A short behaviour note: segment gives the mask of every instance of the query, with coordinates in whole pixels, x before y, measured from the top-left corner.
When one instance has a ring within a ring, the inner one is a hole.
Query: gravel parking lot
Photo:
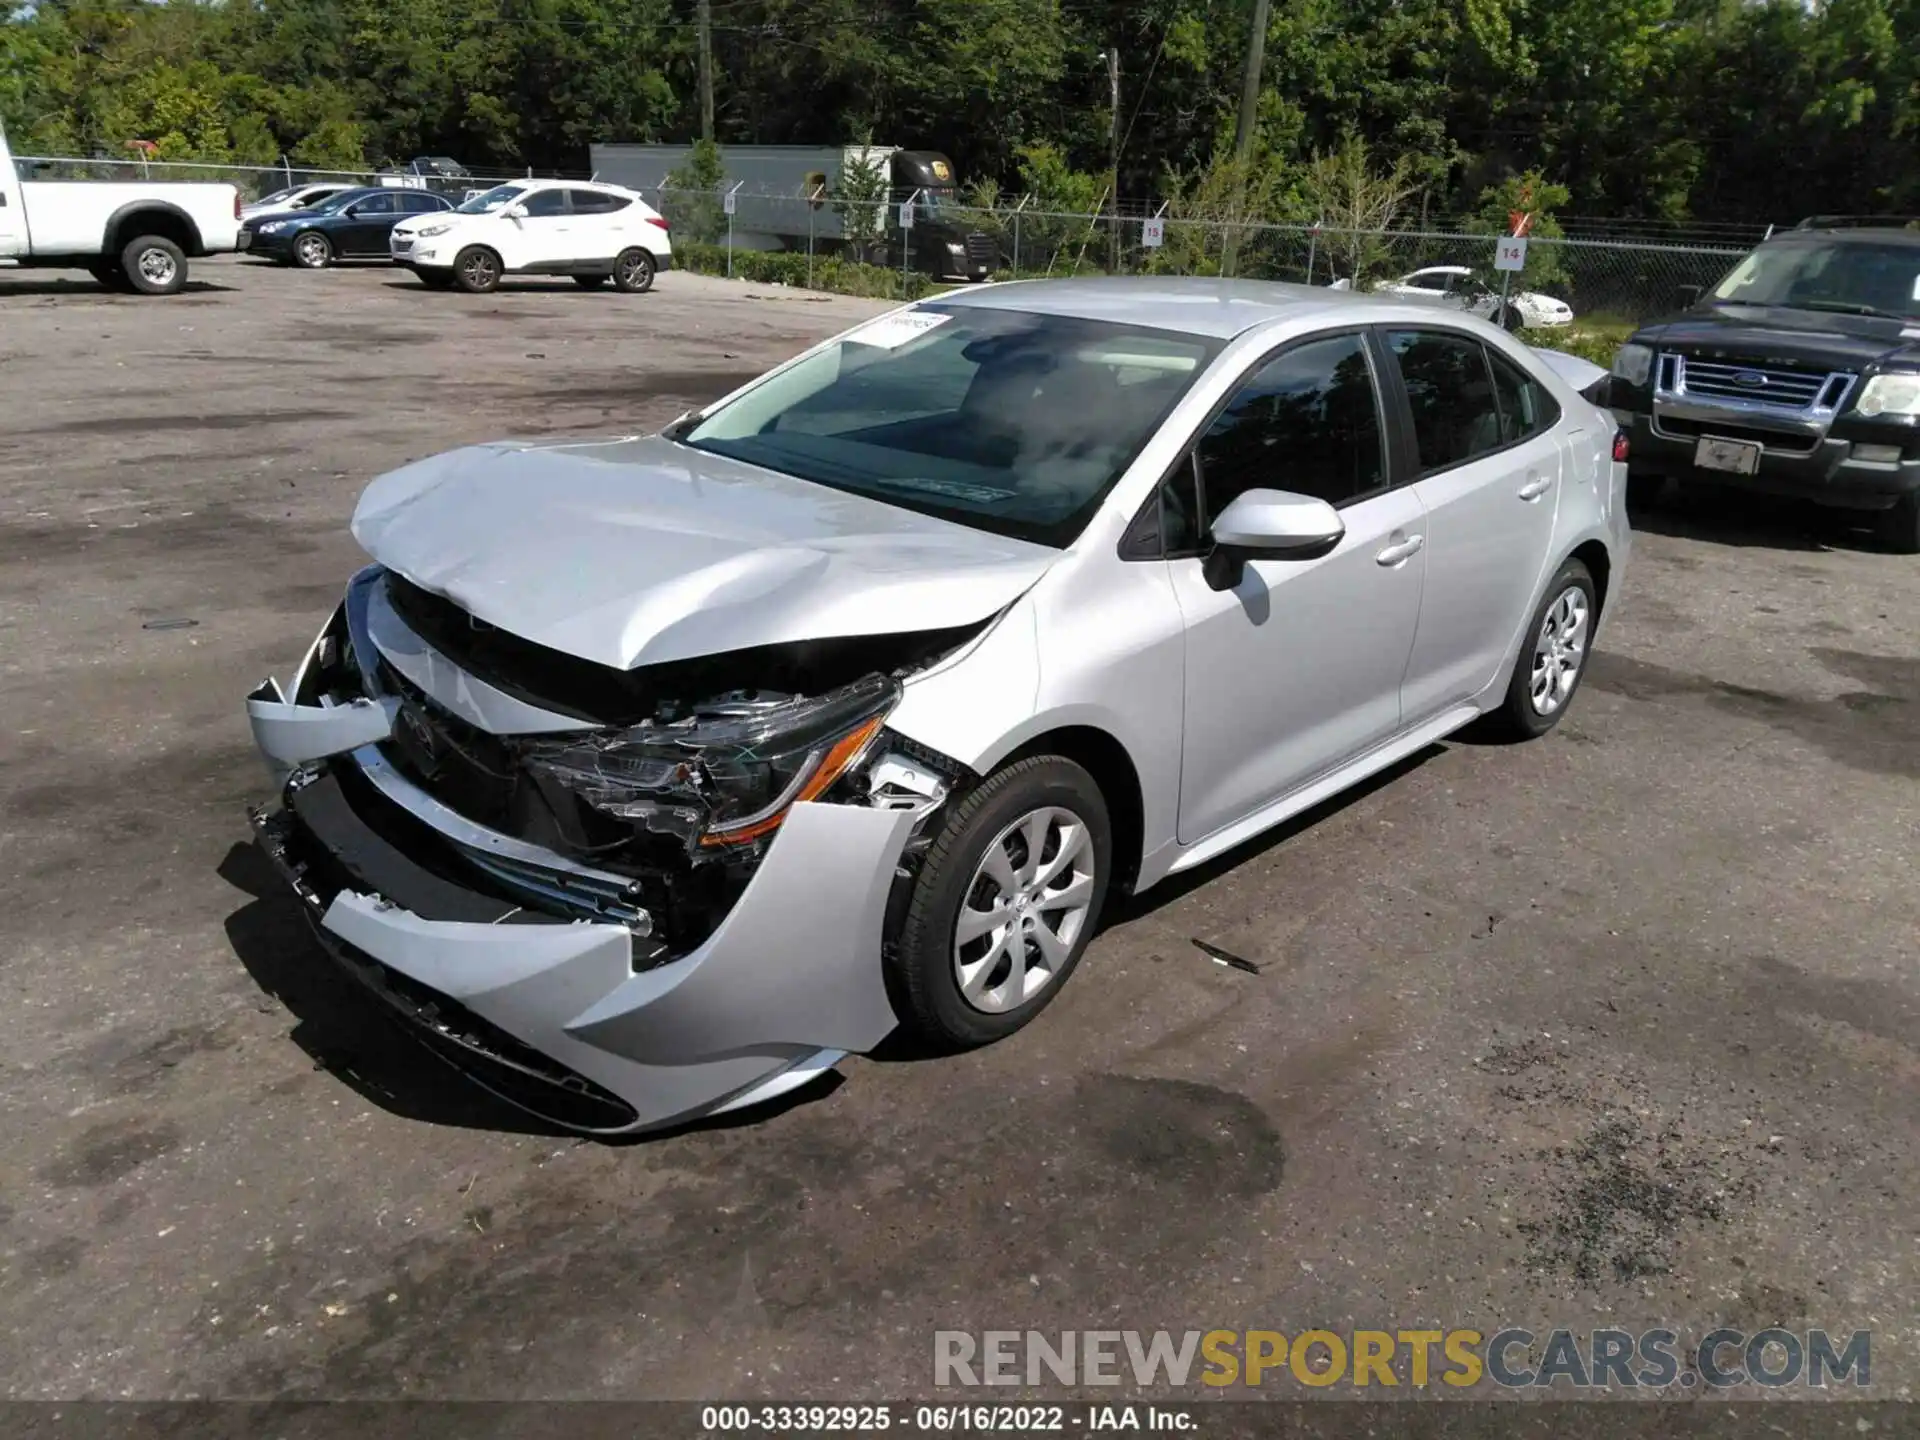
[[[405,460],[485,438],[651,428],[879,305],[670,274],[644,298],[520,283],[483,298],[431,293],[384,267],[303,274],[223,260],[172,301],[108,296],[84,280],[0,271],[0,954],[6,999],[0,1048],[0,1375],[10,1396],[904,1397],[929,1393],[934,1329],[1656,1326],[1873,1330],[1874,1394],[1920,1384],[1914,1195],[1920,1192],[1920,562],[1873,553],[1818,515],[1721,500],[1645,517],[1626,594],[1569,722],[1534,746],[1448,745],[1119,915],[1044,1020],[999,1047],[959,1058],[849,1060],[841,1084],[743,1122],[614,1147],[543,1134],[439,1067],[335,980],[248,839],[244,806],[268,797],[240,700],[265,672],[288,673],[360,559],[345,524],[363,483]],[[1256,963],[1257,975],[1209,962],[1196,937]]]

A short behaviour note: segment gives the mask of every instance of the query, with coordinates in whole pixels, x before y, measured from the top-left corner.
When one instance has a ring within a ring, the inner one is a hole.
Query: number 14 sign
[[[1525,237],[1502,237],[1497,243],[1494,267],[1496,271],[1518,272],[1524,269],[1528,242]]]

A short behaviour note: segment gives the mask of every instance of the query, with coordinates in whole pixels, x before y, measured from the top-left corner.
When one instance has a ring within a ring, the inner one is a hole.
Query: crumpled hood
[[[541,645],[605,665],[628,668],[795,640],[948,628],[982,621],[1022,594],[1060,553],[648,437],[591,444],[540,446],[505,443],[461,449],[409,465],[375,480],[363,494],[352,523],[353,536],[373,559],[494,626]]]

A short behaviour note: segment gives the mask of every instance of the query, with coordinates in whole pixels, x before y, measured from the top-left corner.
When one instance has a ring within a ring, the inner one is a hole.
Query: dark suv
[[[1612,367],[1611,403],[1630,438],[1633,482],[1706,480],[1871,513],[1883,543],[1902,553],[1920,553],[1920,228],[1816,219],[1765,241],[1686,311],[1640,328],[1619,352]]]

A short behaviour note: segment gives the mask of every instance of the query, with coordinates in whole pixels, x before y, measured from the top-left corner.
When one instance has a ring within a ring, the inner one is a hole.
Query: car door
[[[1475,696],[1506,673],[1549,556],[1555,525],[1565,448],[1555,429],[1561,415],[1549,392],[1518,365],[1470,331],[1435,327],[1389,327],[1382,336],[1418,459],[1419,475],[1413,486],[1426,512],[1426,580],[1420,625],[1404,687],[1406,719],[1414,724]]]
[[[573,188],[568,195],[572,215],[570,252],[567,258],[576,263],[604,263],[610,267],[614,258],[629,242],[623,241],[630,204],[629,199],[604,191]]]
[[[1203,839],[1389,738],[1400,728],[1400,686],[1417,628],[1424,569],[1422,509],[1411,488],[1398,487],[1377,373],[1381,361],[1361,330],[1310,336],[1256,363],[1197,442],[1187,466],[1172,482],[1169,571],[1185,624],[1185,682],[1178,835],[1184,845]],[[1347,531],[1334,550],[1315,559],[1251,559],[1231,589],[1213,590],[1204,567],[1206,523],[1237,495],[1254,487],[1283,490],[1324,498],[1337,507]]]
[[[570,258],[573,220],[567,204],[566,191],[558,186],[531,191],[520,203],[526,213],[510,223],[515,228],[514,247],[519,259],[508,258],[509,268],[538,271],[564,266]]]
[[[398,217],[396,197],[390,194],[367,195],[351,205],[334,239],[337,253],[343,255],[362,256],[387,253],[388,233]]]

